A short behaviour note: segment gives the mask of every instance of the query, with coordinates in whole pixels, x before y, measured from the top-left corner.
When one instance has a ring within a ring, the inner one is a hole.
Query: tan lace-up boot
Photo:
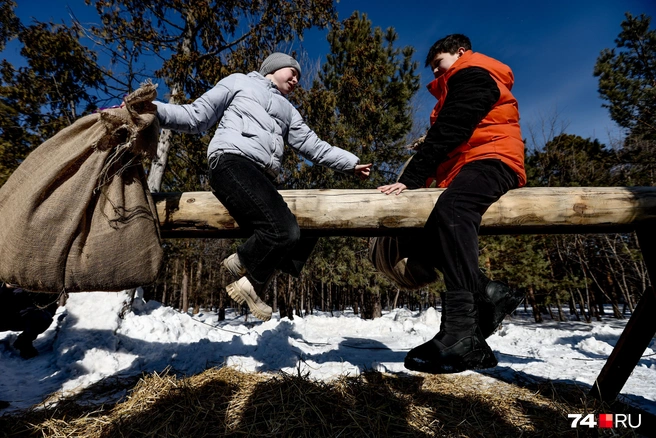
[[[240,304],[246,302],[252,314],[259,319],[266,321],[270,320],[272,315],[272,308],[263,301],[261,300],[252,284],[245,276],[225,287],[231,298]],[[268,286],[268,282],[264,284]]]

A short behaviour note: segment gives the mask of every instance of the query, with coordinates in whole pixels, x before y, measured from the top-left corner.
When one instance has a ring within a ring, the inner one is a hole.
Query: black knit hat
[[[282,68],[286,67],[290,67],[296,69],[298,73],[298,78],[300,81],[301,73],[301,69],[299,64],[294,58],[289,55],[279,52],[274,52],[267,57],[262,63],[259,72],[262,76],[266,76],[267,74],[272,73]]]

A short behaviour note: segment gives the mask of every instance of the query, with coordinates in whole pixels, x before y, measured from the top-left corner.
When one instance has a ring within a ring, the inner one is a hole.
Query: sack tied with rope
[[[156,96],[156,86],[149,82],[125,98],[123,108],[110,109],[83,117],[36,148],[20,165],[0,189],[0,279],[34,291],[60,292],[99,291],[117,291],[151,283],[156,279],[163,256],[157,214],[148,188],[142,158],[153,158],[157,149],[159,126],[152,101]]]

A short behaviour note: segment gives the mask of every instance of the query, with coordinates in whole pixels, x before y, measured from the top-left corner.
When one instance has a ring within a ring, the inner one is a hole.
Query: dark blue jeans
[[[509,190],[518,187],[517,175],[499,159],[486,159],[472,162],[465,165],[438,199],[421,233],[421,240],[415,240],[415,247],[421,248],[420,257],[427,258],[429,262],[443,273],[447,291],[464,290],[477,292],[480,277],[479,258],[479,245],[478,234],[483,215],[491,205]]]
[[[241,262],[248,272],[249,279],[262,284],[278,269],[294,276],[298,276],[317,242],[316,238],[302,237],[298,222],[272,181],[259,166],[247,158],[231,154],[225,154],[210,159],[209,172],[210,185],[214,194],[227,209],[241,228],[251,235],[237,250]]]

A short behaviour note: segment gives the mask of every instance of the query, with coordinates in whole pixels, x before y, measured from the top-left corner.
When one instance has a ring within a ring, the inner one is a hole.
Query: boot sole
[[[447,364],[436,364],[428,362],[418,362],[412,359],[405,359],[404,366],[410,370],[434,374],[446,374],[457,373],[469,370],[475,370],[492,368],[497,366],[498,362],[492,351],[484,349],[480,349],[471,352],[464,356],[458,362]]]
[[[232,283],[225,287],[228,295],[239,304],[246,302],[252,314],[259,319],[263,321],[267,321],[271,319],[272,313],[272,308],[264,303],[262,301],[262,305],[258,305],[250,296],[250,294],[245,294]]]

